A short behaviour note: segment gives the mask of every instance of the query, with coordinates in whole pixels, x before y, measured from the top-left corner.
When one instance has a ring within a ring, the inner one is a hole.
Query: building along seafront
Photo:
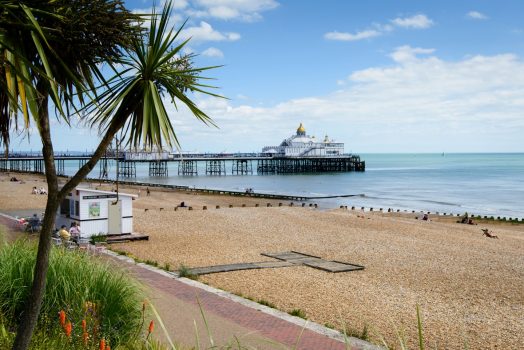
[[[344,154],[344,143],[335,142],[329,139],[326,134],[324,141],[319,141],[313,136],[307,135],[304,127],[301,122],[300,125],[297,129],[296,134],[286,139],[278,146],[267,146],[262,148],[262,153],[266,154],[270,154],[276,157],[320,157],[339,156]]]

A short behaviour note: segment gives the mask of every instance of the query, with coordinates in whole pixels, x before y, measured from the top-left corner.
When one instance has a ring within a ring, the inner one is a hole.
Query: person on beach
[[[498,236],[494,235],[493,232],[487,229],[482,229],[483,234],[487,237],[489,238],[493,238],[498,239]]]
[[[32,194],[38,194],[38,190],[36,186],[34,186],[32,190]]]
[[[72,241],[74,241],[76,244],[79,241],[81,232],[80,229],[79,225],[75,222],[72,222],[69,231]]]
[[[71,237],[70,233],[67,231],[66,226],[67,225],[62,225],[61,228],[58,233],[63,242],[69,241]]]
[[[150,196],[150,191],[148,187],[146,189],[146,196]]]

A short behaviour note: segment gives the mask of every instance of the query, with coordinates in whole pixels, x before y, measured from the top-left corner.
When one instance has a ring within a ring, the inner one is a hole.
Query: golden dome
[[[305,133],[306,131],[302,123],[301,122],[297,130],[297,133]]]

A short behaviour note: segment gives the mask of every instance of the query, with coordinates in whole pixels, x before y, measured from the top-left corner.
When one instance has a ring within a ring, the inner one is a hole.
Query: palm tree
[[[169,96],[172,103],[180,102],[186,105],[197,118],[207,124],[212,124],[211,119],[186,95],[189,90],[211,95],[218,96],[206,90],[212,86],[200,84],[201,72],[214,67],[192,68],[192,55],[182,55],[182,50],[188,41],[176,44],[181,29],[175,31],[168,26],[172,7],[169,1],[159,16],[154,11],[150,19],[149,30],[145,36],[136,35],[136,27],[132,28],[128,22],[137,19],[121,8],[120,0],[76,0],[84,4],[88,2],[118,5],[120,31],[116,31],[112,42],[106,41],[100,52],[79,58],[74,46],[79,43],[68,39],[68,50],[56,50],[52,38],[58,38],[57,48],[64,44],[55,28],[45,21],[65,21],[51,8],[56,4],[67,7],[73,0],[48,0],[49,8],[36,10],[22,4],[5,1],[0,6],[0,23],[4,23],[2,16],[15,22],[27,19],[22,26],[15,26],[16,30],[7,26],[0,25],[0,49],[4,54],[0,60],[2,70],[0,104],[0,133],[21,110],[27,127],[30,113],[35,120],[42,140],[49,194],[40,239],[33,283],[19,327],[13,349],[26,349],[37,321],[44,290],[51,244],[51,233],[55,223],[55,214],[61,201],[95,166],[119,130],[130,145],[179,145],[162,97]],[[48,111],[49,98],[55,104],[58,114],[64,116],[70,110],[78,110],[84,115],[94,115],[89,121],[92,127],[100,127],[102,138],[92,157],[63,187],[59,190],[54,162]],[[124,68],[110,79],[105,79],[96,64],[106,61],[121,63]],[[20,34],[20,27],[30,34],[21,49],[8,39]],[[93,76],[97,78],[101,86],[95,90]],[[15,88],[12,82],[13,74],[20,83]],[[95,51],[91,46],[82,46],[78,49]],[[87,104],[82,103],[89,96],[96,96]],[[120,49],[124,50],[126,58],[121,58]],[[40,18],[46,25],[39,24]]]

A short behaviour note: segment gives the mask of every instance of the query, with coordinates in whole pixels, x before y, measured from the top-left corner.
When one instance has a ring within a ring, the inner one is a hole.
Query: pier
[[[138,158],[126,157],[126,151],[119,156],[109,155],[100,159],[97,164],[99,179],[107,179],[109,175],[109,161],[115,161],[119,177],[124,178],[132,178],[137,176],[137,165],[141,163],[148,163],[149,177],[169,177],[169,164],[174,163],[177,175],[182,176],[210,175],[214,176],[237,175],[255,175],[313,173],[349,172],[354,171],[361,172],[365,171],[365,161],[361,160],[359,156],[350,154],[331,156],[279,156],[263,153],[255,153],[215,154],[211,153],[162,156],[164,157]],[[0,171],[8,172],[44,173],[45,169],[42,155],[32,154],[12,153],[6,158],[0,158]],[[61,154],[55,156],[55,164],[58,175],[65,175],[65,162],[78,164],[78,169],[90,159],[90,154],[75,155]]]

